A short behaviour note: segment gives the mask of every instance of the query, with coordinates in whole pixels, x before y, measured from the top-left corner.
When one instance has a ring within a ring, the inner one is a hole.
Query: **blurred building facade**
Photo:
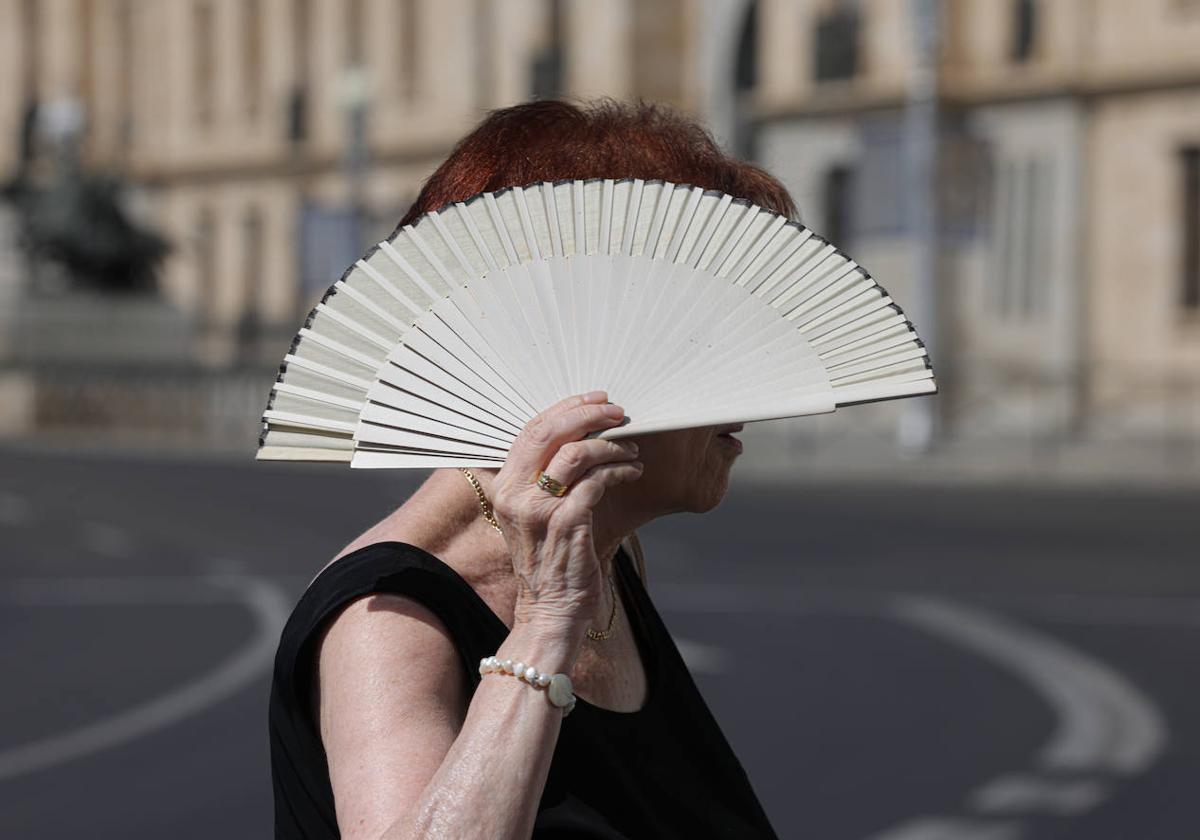
[[[940,398],[956,433],[965,436],[1022,432],[1103,435],[1200,435],[1200,35],[1200,3],[1193,0],[956,0],[940,3],[940,52],[936,58],[940,130],[939,320],[934,360],[945,386]],[[760,159],[790,185],[808,224],[843,245],[902,301],[915,300],[906,222],[904,109],[913,78],[916,4],[905,0],[760,0],[757,76],[753,97]]]
[[[45,134],[47,116],[65,110],[82,112],[81,157],[86,165],[118,170],[137,187],[138,204],[175,244],[162,278],[163,296],[185,319],[187,354],[205,372],[250,371],[241,390],[258,410],[266,392],[264,372],[277,364],[304,313],[367,245],[387,235],[452,145],[489,109],[541,96],[638,96],[691,108],[715,98],[703,90],[698,22],[721,12],[719,0],[590,3],[582,0],[127,0],[0,0],[0,174],[53,159]],[[52,335],[30,316],[38,307],[20,270],[0,278],[8,310],[24,312],[7,338]],[[108,370],[108,393],[95,396],[98,402],[122,403],[123,372]],[[79,335],[79,319],[54,306],[62,335]],[[180,394],[204,390],[185,384],[157,389],[170,409]],[[33,388],[22,381],[21,394],[53,391],[44,368]],[[79,382],[53,403],[85,402]],[[46,338],[47,352],[63,364],[63,341]],[[85,333],[108,332],[99,316]],[[152,365],[163,352],[149,349],[145,362]],[[6,264],[20,263],[10,242]],[[105,305],[91,300],[83,307],[92,313]],[[48,422],[43,403],[31,410]]]
[[[228,363],[251,336],[295,327],[296,318],[360,251],[359,242],[387,233],[415,196],[422,181],[484,110],[539,95],[580,94],[642,95],[679,102],[690,97],[686,24],[681,1],[650,4],[471,0],[174,0],[148,4],[129,0],[0,0],[0,119],[0,136],[16,139],[53,102],[77,101],[85,115],[84,158],[93,164],[119,168],[141,187],[159,223],[178,246],[164,277],[167,297],[205,325],[201,357],[213,364]],[[0,170],[16,168],[21,143],[0,145]],[[359,218],[344,211],[355,206],[365,209],[371,230],[350,230]],[[656,45],[647,50],[634,33]]]
[[[137,185],[139,204],[176,245],[163,276],[163,295],[189,325],[186,356],[206,371],[250,370],[240,391],[255,407],[267,391],[260,371],[278,362],[302,315],[367,243],[387,235],[451,145],[488,110],[543,95],[640,97],[670,102],[704,119],[730,151],[758,160],[790,186],[807,224],[846,248],[903,302],[914,300],[906,219],[904,109],[914,69],[911,0],[165,0],[0,0],[0,173],[40,154],[38,126],[54,103],[75,102],[84,114],[81,153],[88,164],[119,170]],[[941,400],[955,434],[1200,433],[1200,50],[1199,0],[942,0],[937,82],[940,116],[940,313],[935,365],[944,384]],[[836,423],[888,428],[898,404],[839,413]],[[0,272],[0,301],[17,300],[22,272]]]

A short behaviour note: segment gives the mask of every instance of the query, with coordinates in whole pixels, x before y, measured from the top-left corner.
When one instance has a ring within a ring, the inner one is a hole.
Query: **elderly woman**
[[[550,405],[522,429],[501,469],[437,469],[404,504],[347,546],[309,585],[282,633],[269,712],[277,838],[763,838],[775,835],[740,764],[715,722],[648,594],[635,529],[668,513],[709,511],[721,501],[741,445],[731,434],[741,426],[695,428],[609,441],[588,435],[621,424],[623,409],[598,390]],[[655,106],[539,101],[491,112],[431,177],[402,223],[484,191],[545,180],[604,177],[658,179],[721,190],[792,217],[796,211],[784,187],[760,169],[725,157],[704,129],[674,112]]]

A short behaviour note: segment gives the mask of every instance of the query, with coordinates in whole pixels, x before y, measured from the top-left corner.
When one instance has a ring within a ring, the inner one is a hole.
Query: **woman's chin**
[[[732,461],[713,470],[702,491],[693,494],[689,510],[696,513],[703,513],[711,510],[718,506],[724,498],[728,490]]]

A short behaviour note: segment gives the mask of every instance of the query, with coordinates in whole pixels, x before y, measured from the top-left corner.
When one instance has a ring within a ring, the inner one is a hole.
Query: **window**
[[[1182,226],[1181,247],[1181,305],[1192,313],[1200,312],[1200,146],[1185,147],[1180,153],[1180,172],[1182,179],[1183,211],[1181,215]]]
[[[19,144],[19,158],[22,165],[30,164],[37,155],[38,135],[37,129],[38,117],[38,59],[42,51],[35,47],[40,42],[41,22],[37,0],[24,0],[21,9],[21,31],[22,43],[28,46],[23,50],[22,79],[24,91],[24,99]]]
[[[85,112],[89,114],[93,112],[95,91],[94,81],[95,75],[95,18],[96,12],[94,0],[79,0],[74,9],[76,46],[75,51],[78,63],[75,79],[77,95]]]
[[[827,170],[824,178],[822,198],[825,230],[823,234],[829,241],[840,249],[846,250],[854,231],[853,204],[854,170],[848,165],[836,165]]]
[[[1012,7],[1012,38],[1010,54],[1013,61],[1022,62],[1029,60],[1032,56],[1036,34],[1037,12],[1035,0],[1013,0]]]
[[[562,85],[564,50],[563,41],[563,0],[547,0],[547,22],[545,44],[535,55],[530,68],[530,81],[531,95],[536,98],[556,98],[562,93]]]
[[[216,278],[216,224],[215,215],[211,208],[205,207],[199,213],[196,226],[195,253],[196,288],[196,313],[201,323],[209,323],[215,310]]]
[[[475,87],[476,108],[480,111],[488,110],[492,106],[495,99],[495,86],[493,80],[495,72],[495,29],[494,8],[491,0],[475,0],[473,23]],[[414,98],[417,82],[415,76],[416,72],[415,47],[414,48],[413,65],[413,90],[409,97],[410,101]]]
[[[632,85],[631,96],[666,102],[679,102],[684,95],[686,80],[688,32],[688,9],[681,0],[655,0],[651,2],[635,2],[631,4],[630,47],[632,61],[630,79]]]
[[[193,5],[193,80],[195,91],[194,101],[197,121],[204,126],[213,120],[215,85],[215,49],[214,10],[210,0],[200,0]]]
[[[132,0],[122,0],[116,10],[116,21],[119,43],[117,54],[117,96],[118,140],[120,149],[127,149],[132,139],[134,114],[134,84],[135,74],[134,63],[137,50],[135,21],[133,15]]]
[[[347,67],[360,67],[364,62],[364,13],[363,0],[345,0],[344,6],[345,14],[345,63]]]
[[[904,182],[906,171],[904,140],[904,126],[901,115],[865,115],[859,120],[857,144],[859,148],[854,164],[854,180],[865,196],[854,207],[854,224],[851,234],[860,238],[875,237],[898,237],[906,235],[908,219],[905,204],[907,192]]]
[[[310,0],[295,0],[292,9],[292,26],[293,80],[287,103],[287,139],[295,146],[303,143],[307,137],[307,115],[309,76],[309,56],[311,11]]]
[[[831,9],[819,15],[813,34],[815,42],[812,52],[814,59],[814,77],[818,82],[853,78],[858,73],[860,18],[858,4],[844,1],[833,4]]]
[[[735,63],[735,75],[734,86],[736,92],[753,90],[757,83],[757,50],[758,4],[757,0],[751,0],[744,13],[739,34]]]
[[[407,103],[413,103],[418,92],[420,44],[419,32],[421,21],[419,11],[419,0],[397,0],[399,4],[400,51],[399,56],[399,87],[401,98]],[[482,32],[481,19],[480,15],[487,11],[478,9],[474,19],[481,34],[490,35]],[[481,60],[481,53],[477,50],[476,61]]]
[[[1000,161],[995,171],[990,257],[990,299],[992,311],[1004,318],[1029,318],[1045,310],[1048,304],[1048,286],[1050,282],[1051,234],[1049,226],[1053,217],[1054,185],[1051,162],[1036,157]]]
[[[252,119],[257,116],[261,107],[263,81],[262,64],[262,45],[263,33],[261,0],[242,0],[241,6],[243,17],[241,30],[242,44],[242,70],[246,112]]]
[[[39,58],[43,53],[40,47],[41,17],[38,0],[24,0],[21,7],[21,16],[22,42],[27,48],[23,50],[22,63],[23,87],[27,99],[36,99],[38,94]]]
[[[238,313],[237,334],[239,349],[244,360],[253,359],[261,326],[260,305],[264,269],[263,252],[263,223],[261,211],[256,207],[252,206],[247,208],[243,217],[242,247],[243,269],[240,312]]]

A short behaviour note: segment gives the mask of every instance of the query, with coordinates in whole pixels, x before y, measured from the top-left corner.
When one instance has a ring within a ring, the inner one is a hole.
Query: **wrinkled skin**
[[[717,438],[717,426],[707,426],[629,437],[639,445],[639,459],[647,465],[640,480],[614,488],[613,494],[621,497],[622,505],[642,511],[652,517],[678,512],[702,513],[716,508],[728,490],[731,468],[738,455],[735,449]]]

